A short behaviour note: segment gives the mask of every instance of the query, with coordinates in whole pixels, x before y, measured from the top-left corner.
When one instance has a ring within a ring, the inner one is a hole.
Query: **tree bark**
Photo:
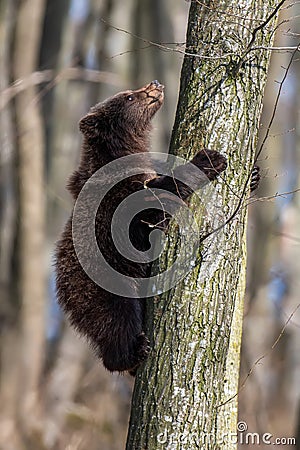
[[[171,153],[190,158],[202,148],[215,149],[227,155],[228,165],[225,174],[210,193],[210,201],[201,194],[204,199],[207,213],[221,211],[220,220],[202,218],[203,234],[210,234],[202,243],[198,263],[184,281],[158,299],[148,302],[148,332],[151,336],[152,352],[146,363],[138,373],[135,385],[127,444],[127,450],[154,449],[236,449],[237,398],[239,359],[245,285],[246,250],[245,237],[247,217],[246,206],[259,126],[266,75],[270,52],[256,47],[272,45],[277,4],[274,0],[259,2],[252,0],[226,2],[192,1],[190,9],[186,51],[181,77],[180,97],[171,144]],[[165,270],[176,258],[177,235],[173,227],[169,234],[166,249],[160,261],[160,269]],[[213,231],[223,223],[218,232]]]

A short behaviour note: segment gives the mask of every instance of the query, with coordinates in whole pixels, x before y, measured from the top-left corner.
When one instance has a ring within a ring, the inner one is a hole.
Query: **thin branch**
[[[278,47],[259,46],[253,47],[251,49],[251,51],[260,50],[272,51],[279,52],[285,52],[300,51],[299,44],[298,46],[294,46]]]
[[[248,54],[252,47],[256,39],[257,33],[267,26],[267,25],[276,15],[280,9],[282,5],[287,1],[285,0],[281,0],[278,4],[274,9],[272,13],[268,16],[266,20],[264,21],[253,30],[252,35],[252,36],[244,54],[241,59],[243,60],[247,54]]]
[[[35,71],[26,77],[17,80],[8,87],[0,91],[0,111],[17,95],[30,87],[45,83],[54,82],[54,85],[63,80],[79,80],[97,83],[102,83],[112,84],[116,86],[120,85],[119,77],[112,73],[93,70],[83,68],[69,67],[58,73],[54,70]]]
[[[272,231],[272,233],[273,235],[282,237],[297,243],[300,243],[300,237],[298,237],[290,235],[287,233],[276,231]]]
[[[287,77],[290,68],[294,59],[294,57],[300,46],[300,42],[299,44],[292,54],[288,65],[286,69],[283,77],[279,85],[279,89],[276,98],[273,110],[264,138],[256,155],[253,166],[257,161],[261,154],[264,148],[264,146],[269,136],[272,125],[276,114],[280,96],[282,91],[283,85]],[[209,237],[222,229],[233,220],[240,210],[241,209],[245,194],[247,190],[249,182],[251,178],[252,174],[252,169],[249,173],[244,185],[243,189],[240,195],[238,203],[231,215],[226,219],[224,223],[217,227],[216,229],[212,230],[205,235],[201,237],[200,242],[201,243]]]
[[[189,52],[186,49],[182,50],[178,47],[184,45],[181,43],[171,43],[168,45],[165,43],[160,43],[147,39],[146,39],[127,30],[113,25],[108,22],[104,19],[100,18],[101,21],[109,27],[117,31],[124,33],[141,41],[147,45],[141,49],[147,48],[150,46],[154,46],[164,51],[178,53],[186,56],[190,56],[207,60],[216,59],[225,59],[229,56],[235,56],[234,52],[227,53],[223,55],[216,55],[210,56]],[[252,32],[252,36],[246,50],[240,58],[239,64],[237,66],[237,70],[241,67],[247,54],[251,51],[263,49],[269,51],[291,51],[295,49],[294,47],[279,48],[273,47],[274,48],[261,46],[253,47],[253,43],[255,42],[256,36],[259,31],[266,27],[268,23],[272,20],[286,0],[282,0],[274,9],[272,13],[264,20],[255,19],[261,23]],[[252,22],[253,20],[234,14],[223,12],[224,15],[236,18],[243,21],[248,20]],[[199,5],[209,10],[213,9],[198,0],[196,0]],[[128,53],[133,52],[130,50],[113,56],[112,58]],[[176,46],[176,48],[168,46],[172,44]],[[249,28],[244,25],[242,26],[246,28],[250,31]]]
[[[243,54],[239,57],[239,61],[236,66],[235,69],[236,73],[238,73],[243,65],[248,54],[252,51],[254,42],[255,42],[258,32],[264,29],[268,24],[276,15],[279,11],[281,7],[285,2],[287,0],[281,0],[278,5],[274,8],[273,12],[259,25],[252,31],[252,35],[250,40]]]
[[[284,83],[287,77],[290,68],[293,62],[295,56],[300,47],[300,43],[299,43],[296,48],[293,52],[291,56],[290,60],[286,69],[283,77],[280,83],[279,82],[279,87],[274,106],[272,115],[271,116],[266,132],[255,158],[255,162],[257,162],[257,160],[260,156],[263,150],[265,144],[269,136],[272,125],[276,114],[279,101]]]
[[[284,334],[286,329],[288,325],[292,320],[292,319],[297,311],[300,307],[300,303],[299,303],[288,317],[286,321],[279,334],[273,343],[270,349],[269,349],[262,355],[256,360],[250,369],[240,387],[239,388],[237,393],[221,404],[217,406],[219,408],[229,403],[236,398],[245,387],[246,383],[248,379],[251,375],[258,364],[270,354],[275,348],[278,344]]]
[[[282,8],[281,10],[287,10],[299,4],[300,2],[300,1],[295,1],[291,3]]]
[[[112,25],[102,18],[100,20],[104,23],[110,27],[115,30],[129,35],[147,44],[149,44],[158,48],[164,51],[171,52],[173,52],[181,54],[184,56],[190,56],[194,57],[208,60],[225,59],[229,56],[233,56],[235,52],[231,52],[221,56],[219,55],[210,56],[206,56],[194,53],[188,52],[188,51],[177,48],[170,47],[164,44],[152,41],[144,38],[126,30],[122,28]],[[175,45],[177,45],[176,42]]]
[[[286,198],[287,195],[291,195],[295,193],[300,191],[300,188],[293,189],[295,190],[279,193],[278,192],[273,195],[269,196],[255,198],[251,198],[249,199],[253,201],[249,201],[246,206],[250,205],[257,202],[269,201],[278,198]]]

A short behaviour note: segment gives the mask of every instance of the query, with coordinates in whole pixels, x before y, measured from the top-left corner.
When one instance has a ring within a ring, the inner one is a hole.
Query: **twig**
[[[287,52],[296,51],[300,51],[299,46],[295,46],[277,47],[260,46],[256,46],[251,48],[251,51],[258,50],[263,50],[279,52]]]
[[[257,365],[271,353],[278,344],[282,337],[288,325],[297,311],[300,307],[300,302],[294,309],[287,319],[279,334],[273,343],[270,349],[269,349],[262,355],[256,360],[250,369],[240,387],[239,388],[237,393],[221,404],[217,406],[219,408],[226,405],[227,404],[236,398],[244,388],[249,377],[250,377],[254,370]]]
[[[285,70],[284,76],[279,84],[279,88],[277,94],[272,114],[264,137],[255,158],[255,163],[256,163],[263,150],[265,144],[269,136],[272,125],[276,114],[279,101],[283,85],[287,77],[290,68],[293,62],[294,57],[298,50],[299,50],[300,44],[300,43],[299,43],[296,48],[293,52],[287,67]]]
[[[262,152],[265,144],[269,136],[272,125],[276,114],[280,96],[282,91],[283,85],[287,77],[288,73],[293,61],[294,57],[300,46],[300,42],[297,47],[293,52],[290,59],[289,63],[286,69],[283,77],[279,85],[279,89],[276,98],[272,114],[264,137],[259,149],[255,157],[254,164],[256,163]],[[210,231],[205,235],[201,237],[200,242],[201,243],[213,234],[219,231],[224,228],[227,224],[231,222],[241,209],[244,198],[248,185],[250,179],[252,174],[252,170],[248,176],[245,183],[242,191],[240,195],[238,203],[236,207],[230,216],[225,222],[215,229]]]
[[[280,193],[276,192],[274,195],[256,198],[250,199],[249,203],[245,206],[247,206],[254,203],[259,202],[267,201],[272,200],[278,198],[286,198],[287,195],[291,195],[295,193],[300,191],[300,188],[293,189],[295,190]]]
[[[287,0],[281,0],[278,4],[274,9],[272,13],[267,17],[267,19],[255,28],[252,33],[252,36],[244,54],[241,59],[244,59],[251,49],[254,43],[258,32],[265,28],[268,23],[275,17],[281,7],[286,1]]]
[[[198,58],[200,58],[208,60],[225,59],[229,56],[233,56],[234,54],[235,53],[231,52],[221,56],[219,55],[210,56],[206,56],[194,53],[189,52],[185,50],[182,50],[178,48],[173,48],[163,44],[146,39],[131,32],[122,28],[112,25],[102,18],[100,20],[104,23],[110,27],[115,30],[129,35],[147,44],[149,44],[158,48],[164,51],[171,52],[173,52],[181,54],[185,56],[190,56]]]

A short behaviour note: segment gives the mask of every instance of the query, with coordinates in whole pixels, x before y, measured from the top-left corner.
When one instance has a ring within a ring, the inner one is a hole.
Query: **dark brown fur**
[[[146,358],[149,351],[148,341],[143,330],[143,300],[118,296],[106,291],[91,280],[80,265],[74,250],[72,236],[72,218],[70,218],[60,239],[57,244],[56,256],[57,293],[59,302],[75,328],[87,337],[108,370],[113,371],[133,371]],[[101,167],[121,156],[149,152],[149,136],[151,119],[163,103],[163,86],[155,81],[138,90],[122,92],[95,106],[80,122],[79,127],[84,136],[80,165],[69,179],[68,188],[75,200],[88,179]],[[139,290],[133,278],[149,276],[151,265],[134,263],[120,256],[114,246],[110,234],[110,222],[116,206],[129,195],[144,188],[145,183],[150,187],[163,189],[171,192],[186,201],[193,191],[182,182],[174,182],[173,178],[165,176],[158,176],[153,172],[149,161],[148,173],[128,178],[112,189],[102,202],[97,214],[95,230],[99,247],[111,266],[119,272],[132,277],[132,289]],[[136,216],[130,227],[130,235],[133,245],[139,250],[149,249],[149,222],[154,225],[158,223],[162,224],[161,212],[148,207],[147,211]],[[226,159],[217,152],[205,150],[198,153],[191,162],[198,166],[211,181],[226,168]],[[188,181],[192,173],[181,166],[174,170]],[[204,184],[203,178],[193,180],[197,188]],[[162,225],[166,228],[167,220]]]

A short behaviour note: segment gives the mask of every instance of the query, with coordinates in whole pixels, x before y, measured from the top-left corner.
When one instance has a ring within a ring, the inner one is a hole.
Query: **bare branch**
[[[255,46],[257,47],[252,47],[251,51],[260,50],[272,51],[279,52],[287,52],[300,51],[300,50],[299,46],[295,46],[279,47],[275,47],[259,46]]]
[[[54,86],[53,87],[63,80],[79,80],[97,83],[104,82],[102,83],[112,84],[116,86],[120,86],[120,80],[118,76],[112,73],[93,70],[83,68],[69,67],[58,73],[54,70],[36,71],[25,77],[17,80],[8,87],[1,91],[0,92],[0,111],[17,95],[30,87],[50,82]]]
[[[178,53],[184,55],[208,60],[215,59],[225,59],[230,56],[237,56],[234,52],[227,53],[223,55],[218,55],[208,56],[190,52],[179,48],[179,47],[185,44],[179,43],[172,43],[168,44],[155,42],[144,38],[129,31],[111,24],[102,18],[100,18],[101,21],[114,30],[127,34],[145,43],[146,45],[143,49],[147,48],[150,46],[154,46],[164,51]],[[298,52],[298,47],[286,47],[280,48],[259,46],[253,47],[258,32],[265,28],[276,15],[279,11],[286,0],[281,0],[271,13],[265,20],[255,19],[256,21],[261,23],[252,31],[252,36],[244,53],[240,56],[238,66],[237,64],[236,70],[238,71],[244,62],[246,57],[250,51],[259,50],[261,49],[269,51],[292,51],[296,49]],[[253,19],[243,17],[236,14],[221,11],[224,15],[236,18],[240,21],[244,21],[249,20],[252,24]],[[212,11],[213,9],[198,0],[195,1],[204,8]],[[119,56],[132,51],[126,51],[112,57]],[[239,24],[249,30],[249,28],[239,22]],[[168,45],[173,45],[176,47],[171,47]],[[291,6],[288,4],[287,8]],[[285,22],[284,20],[280,25]]]
[[[282,237],[290,240],[297,243],[300,243],[300,237],[293,236],[286,233],[277,231],[273,231],[272,233],[273,235]]]
[[[282,91],[283,85],[286,79],[290,68],[294,59],[294,57],[300,46],[300,42],[293,52],[290,59],[288,66],[286,67],[284,75],[280,83],[273,110],[266,132],[259,149],[254,160],[254,164],[256,163],[264,148],[264,146],[269,136],[270,132],[276,113],[279,101],[280,96]],[[204,241],[213,234],[219,231],[232,221],[238,213],[242,207],[242,205],[252,174],[252,170],[248,176],[245,182],[244,187],[240,195],[239,200],[237,205],[232,213],[226,221],[218,227],[216,229],[212,230],[205,235],[201,237],[200,242]]]
[[[234,400],[240,393],[245,387],[247,381],[253,372],[256,366],[272,352],[278,344],[284,334],[287,327],[292,320],[297,311],[300,307],[300,303],[299,303],[288,317],[278,336],[277,337],[270,348],[262,355],[256,360],[250,369],[241,385],[236,394],[218,406],[219,408]]]
[[[101,18],[100,20],[104,23],[110,27],[115,30],[129,35],[145,43],[156,47],[164,51],[178,53],[184,56],[190,56],[210,60],[225,59],[229,56],[233,56],[235,53],[231,52],[221,56],[217,55],[213,56],[208,56],[195,53],[187,52],[186,50],[182,50],[177,47],[173,48],[161,43],[158,43],[144,38],[135,34],[124,29],[113,25]],[[175,42],[174,45],[179,46]]]
[[[276,114],[279,101],[284,83],[287,77],[290,68],[293,62],[295,56],[300,46],[300,42],[296,48],[293,52],[291,56],[290,60],[286,69],[283,77],[280,83],[279,82],[279,87],[274,106],[272,115],[271,116],[266,132],[255,158],[255,162],[257,162],[257,160],[261,154],[263,150],[265,144],[269,136],[272,125]]]
[[[245,206],[258,202],[269,201],[278,198],[286,198],[287,195],[291,195],[295,193],[300,191],[300,188],[296,188],[296,189],[291,191],[280,193],[275,193],[274,195],[250,199],[252,200]]]
[[[252,47],[254,43],[258,32],[260,31],[267,26],[267,25],[276,15],[280,9],[282,5],[287,1],[285,0],[281,0],[278,4],[274,9],[272,13],[268,16],[266,20],[264,21],[258,26],[253,30],[251,39],[242,58],[243,60],[247,53],[248,54]]]

